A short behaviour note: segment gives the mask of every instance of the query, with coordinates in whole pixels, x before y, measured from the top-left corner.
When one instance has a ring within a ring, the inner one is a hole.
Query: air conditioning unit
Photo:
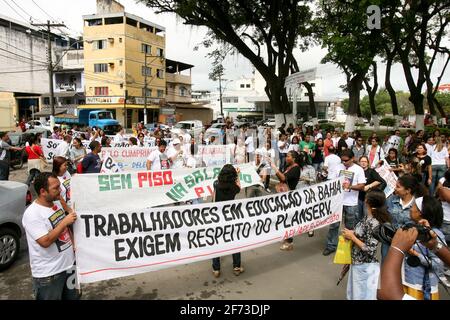
[[[114,62],[109,62],[109,66],[112,68],[114,68]]]
[[[110,43],[114,43],[114,38],[108,38],[108,40]]]

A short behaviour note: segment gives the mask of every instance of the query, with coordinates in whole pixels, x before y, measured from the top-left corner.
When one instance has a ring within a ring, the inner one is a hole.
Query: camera
[[[383,243],[390,245],[395,234],[397,229],[393,227],[391,223],[385,223],[377,226],[373,231],[375,239]],[[416,228],[418,232],[417,241],[426,242],[432,239],[431,235],[430,233],[431,229],[425,226],[411,222],[405,224],[400,227],[404,230],[407,230],[411,228]]]

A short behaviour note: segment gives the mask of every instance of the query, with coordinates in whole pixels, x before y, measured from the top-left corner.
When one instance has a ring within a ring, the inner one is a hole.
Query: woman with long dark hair
[[[26,147],[25,150],[28,156],[28,172],[29,174],[26,183],[29,187],[34,180],[43,170],[43,166],[46,162],[42,149],[38,144],[37,140],[35,135],[32,135],[29,139],[29,146]]]
[[[241,189],[239,177],[239,169],[236,170],[231,164],[226,164],[221,170],[218,177],[218,180],[214,182],[214,189],[213,202],[220,202],[225,201],[234,200],[236,195],[240,192]],[[241,265],[241,253],[239,252],[232,254],[233,264],[233,273],[237,276],[245,270]],[[213,274],[216,278],[220,276],[220,257],[212,259]]]
[[[418,259],[418,265],[410,266],[405,259],[403,283],[405,293],[417,299],[426,300],[439,300],[438,283],[439,285],[439,275],[443,273],[443,262],[437,257],[433,251],[429,249],[421,243],[417,242],[412,248],[412,252]],[[439,242],[446,246],[445,237],[440,229],[443,222],[443,210],[440,201],[433,197],[427,195],[416,198],[410,212],[410,216],[413,222],[417,224],[423,219],[427,220],[431,229],[437,236]]]
[[[430,186],[432,182],[432,162],[431,158],[427,153],[427,149],[424,143],[421,143],[417,145],[416,150],[416,157],[418,158],[420,165],[422,177],[422,183],[428,186]]]
[[[273,169],[281,184],[286,184],[289,190],[295,190],[296,187],[299,181],[301,171],[299,164],[300,161],[298,153],[294,151],[288,151],[286,158],[286,163],[287,169],[282,173],[276,166],[274,162],[271,163]],[[279,250],[288,251],[293,250],[293,238],[289,238],[285,240],[281,246]],[[278,188],[278,192],[284,191],[288,191],[286,190],[280,190],[284,188]]]
[[[378,190],[374,190],[366,193],[365,203],[367,214],[362,221],[357,223],[354,230],[344,228],[343,235],[346,239],[353,241],[353,245],[351,254],[352,258],[352,262],[349,273],[347,288],[347,300],[376,300],[377,295],[378,281],[380,270],[380,266],[376,256],[378,241],[374,236],[374,230],[378,225],[391,221],[386,209],[386,198],[384,192]]]

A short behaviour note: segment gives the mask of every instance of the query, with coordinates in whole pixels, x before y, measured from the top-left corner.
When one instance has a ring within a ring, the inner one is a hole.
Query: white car
[[[44,123],[39,120],[31,120],[26,123],[26,128],[27,130],[31,128],[29,127],[37,128],[41,128],[52,131],[52,129],[48,123]]]
[[[175,125],[171,130],[171,133],[178,135],[184,134],[185,132],[189,133],[192,137],[198,137],[199,135],[203,130],[203,125],[201,121],[197,120],[190,120],[188,121],[181,121],[176,124]]]
[[[0,181],[0,271],[5,270],[11,266],[17,258],[20,250],[20,242],[22,237],[25,233],[22,224],[22,218],[26,205],[31,202],[31,194],[27,192],[28,188],[26,184],[13,181]]]
[[[226,124],[224,123],[214,123],[206,130],[205,135],[205,140],[209,139],[209,137],[213,136],[217,137],[216,138],[220,136],[221,130]]]

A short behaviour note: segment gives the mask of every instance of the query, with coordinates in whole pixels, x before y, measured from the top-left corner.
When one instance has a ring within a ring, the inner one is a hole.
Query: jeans
[[[41,172],[37,169],[31,169],[28,177],[26,183],[28,186],[29,188],[31,184],[34,180],[40,173]]]
[[[313,166],[316,172],[316,173],[321,171],[323,164],[323,162],[319,163],[312,163]]]
[[[390,246],[389,244],[381,243],[381,262],[382,264],[387,255],[389,250]]]
[[[348,277],[347,290],[347,300],[377,300],[377,291],[379,279],[380,269],[379,263],[365,263],[357,265],[351,265]]]
[[[343,217],[345,228],[353,230],[355,226],[358,213],[358,205],[354,206],[343,206]],[[337,222],[330,225],[329,230],[327,236],[327,243],[326,248],[332,250],[336,250],[338,241],[340,222]]]
[[[232,254],[233,264],[233,268],[237,268],[241,267],[241,254],[240,252],[238,253]],[[212,266],[214,271],[220,271],[220,257],[218,257],[212,259]]]
[[[445,237],[445,242],[446,240],[447,245],[450,245],[450,221],[446,221],[444,220],[442,225],[441,230]]]
[[[9,162],[4,160],[0,160],[0,181],[7,180],[9,179],[9,174],[10,170],[9,166]]]
[[[430,195],[433,196],[437,185],[439,181],[443,176],[444,178],[445,173],[447,170],[447,166],[445,165],[432,165],[432,183],[430,187]]]
[[[366,215],[367,217],[367,209],[365,203],[366,202],[362,200],[358,200],[358,209],[357,222],[356,220],[355,225],[359,222],[363,220]]]
[[[32,278],[33,290],[36,300],[79,300],[80,296],[75,288],[69,288],[67,284],[72,285],[74,284],[68,278],[74,273],[74,269],[70,269],[55,275],[43,278]]]
[[[286,154],[284,153],[279,153],[280,162],[279,165],[279,170],[282,172],[284,172],[286,165]]]

